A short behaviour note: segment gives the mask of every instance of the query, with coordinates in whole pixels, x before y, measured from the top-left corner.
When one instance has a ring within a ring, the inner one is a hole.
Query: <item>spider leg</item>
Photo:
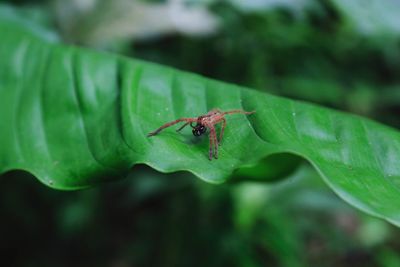
[[[250,112],[238,109],[236,110],[234,110],[223,112],[223,115],[230,114],[238,113],[245,114],[252,114],[256,112],[257,111],[250,111]]]
[[[219,145],[221,144],[224,133],[224,129],[225,129],[227,122],[226,124],[226,119],[224,118],[222,118],[222,124],[223,122],[221,129],[219,141],[218,145]]]
[[[186,123],[182,125],[179,129],[175,130],[178,132],[180,131],[190,123],[192,122],[186,122]]]
[[[150,137],[156,135],[164,129],[171,126],[183,121],[188,122],[186,123],[194,122],[198,119],[196,118],[181,118],[176,120],[165,124],[160,127],[156,130],[148,134],[147,137]]]
[[[210,137],[209,135],[210,141],[210,160],[212,159],[212,155],[211,150],[212,152],[212,146],[214,149],[214,156],[217,160],[218,156],[218,142],[216,132],[214,127],[209,127],[210,129]],[[211,142],[212,139],[212,144]]]
[[[214,130],[210,129],[209,140],[209,159],[211,162],[213,155],[213,148],[214,142],[213,131]]]
[[[215,131],[214,133],[214,148],[215,146],[214,151],[214,156],[217,160],[218,158],[218,148],[219,142],[218,144],[217,135]]]
[[[215,114],[215,113],[219,114],[217,113],[222,114],[223,113],[220,109],[216,108],[211,109],[209,112],[208,112],[206,116],[211,116]]]

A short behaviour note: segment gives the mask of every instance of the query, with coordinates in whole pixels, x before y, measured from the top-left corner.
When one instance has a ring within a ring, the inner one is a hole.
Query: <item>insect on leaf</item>
[[[235,170],[245,167],[257,166],[260,161],[268,162],[269,156],[294,155],[311,163],[331,189],[350,204],[368,213],[385,219],[400,226],[400,134],[396,130],[363,118],[310,104],[303,103],[208,79],[192,74],[153,64],[104,53],[51,43],[29,32],[23,25],[3,18],[0,21],[1,40],[0,45],[0,115],[0,173],[16,169],[32,173],[42,182],[52,187],[62,189],[77,189],[95,185],[106,180],[111,180],[126,173],[136,164],[143,163],[163,172],[188,171],[207,182],[222,183],[228,181]],[[177,134],[171,127],[155,138],[147,138],[147,134],[167,122],[182,117],[194,117],[205,113],[213,108],[256,110],[251,116],[240,115],[236,118],[228,117],[224,138],[219,150],[219,159],[211,161],[207,158],[208,139],[195,139],[188,128]],[[291,169],[297,164],[289,164]]]

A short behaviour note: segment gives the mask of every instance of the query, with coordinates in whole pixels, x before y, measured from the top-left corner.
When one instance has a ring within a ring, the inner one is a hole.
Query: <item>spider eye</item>
[[[206,127],[202,125],[199,127],[199,131],[202,133],[200,134],[204,134],[206,131]]]
[[[206,127],[202,125],[198,125],[192,129],[192,132],[194,136],[200,136],[206,132]]]
[[[192,130],[193,135],[196,136],[200,136],[202,133],[198,130],[200,129],[196,129],[196,128]]]

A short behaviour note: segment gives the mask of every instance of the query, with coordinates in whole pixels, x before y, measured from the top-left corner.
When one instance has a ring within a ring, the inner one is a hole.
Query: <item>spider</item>
[[[156,135],[164,129],[180,122],[186,122],[176,131],[178,132],[188,125],[192,126],[192,131],[193,135],[197,137],[202,135],[206,132],[208,127],[210,133],[209,136],[209,160],[212,160],[213,155],[217,160],[218,156],[218,145],[221,143],[226,125],[225,115],[237,113],[246,114],[252,114],[256,112],[254,111],[249,112],[242,110],[233,110],[224,112],[218,109],[213,109],[206,114],[193,118],[181,118],[165,124],[160,127],[156,130],[148,134],[147,137],[150,137]],[[217,140],[217,136],[215,128],[215,125],[222,122],[222,125],[220,133],[219,141]]]

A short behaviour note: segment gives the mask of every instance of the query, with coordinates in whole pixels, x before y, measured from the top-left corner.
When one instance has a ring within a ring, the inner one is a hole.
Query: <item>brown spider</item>
[[[192,132],[194,136],[200,136],[206,132],[208,127],[210,131],[209,138],[209,159],[212,160],[213,154],[216,159],[218,158],[218,146],[222,140],[226,123],[225,115],[230,114],[238,113],[245,114],[251,114],[255,112],[255,111],[248,112],[243,110],[233,110],[224,112],[218,109],[213,109],[206,114],[193,118],[181,118],[163,125],[161,127],[147,135],[149,137],[156,135],[164,129],[180,122],[185,122],[177,131],[181,130],[185,127],[190,124],[192,128]],[[214,126],[221,122],[223,123],[221,129],[219,141],[217,139],[216,131]],[[213,145],[214,147],[214,154],[213,151]],[[192,123],[196,123],[195,125]]]

